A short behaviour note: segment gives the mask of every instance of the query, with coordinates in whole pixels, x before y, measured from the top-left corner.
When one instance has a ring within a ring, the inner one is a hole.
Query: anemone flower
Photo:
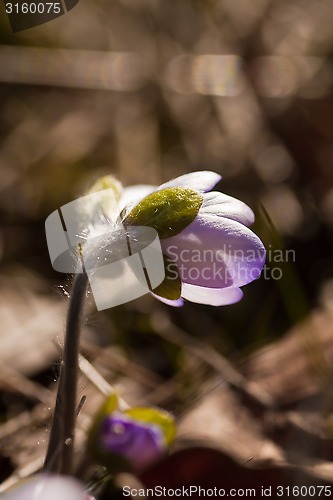
[[[147,185],[132,186],[124,189],[119,202],[125,215],[124,220],[132,225],[139,224],[155,227],[160,237],[161,246],[166,259],[167,282],[175,284],[165,292],[165,288],[153,290],[156,297],[169,305],[178,306],[183,305],[183,299],[193,302],[216,306],[232,304],[240,300],[243,295],[241,287],[255,280],[260,276],[265,260],[265,248],[260,239],[247,227],[254,222],[254,213],[246,204],[239,200],[217,191],[211,191],[222,178],[219,174],[209,171],[199,171],[180,176],[158,187]],[[177,203],[177,199],[181,194],[185,200],[184,205]],[[159,216],[162,221],[154,222]],[[168,230],[161,231],[161,225]],[[176,288],[177,278],[180,285]]]
[[[262,241],[247,227],[254,222],[254,215],[251,209],[241,201],[216,191],[210,191],[221,178],[219,174],[208,171],[200,171],[181,176],[160,186],[142,185],[124,188],[111,176],[99,179],[91,189],[88,195],[61,208],[73,248],[79,246],[94,298],[98,309],[105,309],[136,298],[149,291],[162,301],[173,306],[183,305],[183,299],[198,303],[216,306],[231,304],[240,300],[243,294],[241,287],[257,279],[262,271],[265,259],[265,251]],[[62,248],[66,248],[66,241],[59,245],[62,227],[58,213],[54,212],[47,220],[49,249],[54,268],[63,272],[83,272],[74,266],[77,259],[74,254],[74,265],[69,258],[67,267],[63,268],[62,258],[68,259],[69,252],[62,253]],[[146,259],[141,256],[149,248],[155,250]],[[149,267],[153,267],[152,278],[148,284],[147,277],[151,278]],[[55,257],[59,260],[55,266]]]

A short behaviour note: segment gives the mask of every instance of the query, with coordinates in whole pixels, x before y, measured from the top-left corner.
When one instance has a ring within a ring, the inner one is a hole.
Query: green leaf
[[[157,231],[160,238],[167,238],[175,235],[179,233],[193,221],[198,213],[203,201],[203,195],[197,191],[190,189],[178,187],[168,188],[152,193],[146,197],[133,208],[123,221],[125,225],[145,226],[149,226],[153,228]]]
[[[146,423],[151,423],[156,425],[161,428],[164,435],[166,444],[170,446],[174,440],[176,432],[176,427],[174,417],[169,413],[167,411],[156,408],[144,407],[137,407],[125,411],[124,414],[136,420]]]
[[[163,255],[165,271],[165,277],[162,283],[156,287],[153,291],[155,294],[167,299],[172,300],[177,300],[181,295],[181,281],[178,270],[177,266],[170,258],[165,255]]]

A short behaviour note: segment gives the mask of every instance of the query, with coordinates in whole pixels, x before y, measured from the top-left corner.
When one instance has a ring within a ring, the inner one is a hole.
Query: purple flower
[[[134,470],[142,470],[158,459],[165,453],[166,447],[164,436],[161,428],[154,424],[142,422],[130,418],[120,413],[115,413],[106,417],[101,425],[100,438],[100,446],[102,450],[123,457],[130,463]]]
[[[67,477],[45,474],[40,474],[20,484],[1,496],[2,500],[74,500],[93,500],[85,491],[84,486],[80,484],[77,480]]]
[[[91,428],[88,434],[87,447],[89,455],[114,473],[132,470],[140,472],[167,453],[175,438],[176,430],[174,418],[171,414],[159,408],[153,407],[140,407],[130,408],[123,411],[119,411],[119,400],[117,394],[111,394],[104,402],[94,417]]]
[[[168,258],[169,272],[170,278],[173,272],[172,265],[176,264],[181,283],[181,296],[176,300],[171,300],[160,295],[154,295],[160,300],[170,305],[177,306],[183,305],[183,299],[198,303],[217,306],[231,304],[240,300],[243,295],[241,287],[255,280],[260,276],[265,260],[265,249],[263,243],[248,227],[254,220],[254,215],[251,209],[241,201],[216,191],[210,191],[221,178],[219,174],[208,171],[201,171],[183,175],[158,187],[144,185],[125,188],[120,201],[121,206],[127,214],[151,193],[171,188],[185,188],[200,193],[202,197],[202,203],[194,219],[176,235],[160,239],[163,252]]]

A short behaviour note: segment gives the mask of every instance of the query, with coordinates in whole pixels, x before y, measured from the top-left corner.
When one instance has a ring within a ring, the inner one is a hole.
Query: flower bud
[[[118,398],[113,394],[105,401],[95,418],[88,439],[88,451],[100,463],[105,466],[113,472],[130,471],[140,472],[165,455],[175,436],[175,426],[173,417],[163,410],[152,408],[133,408],[122,412],[118,410]]]

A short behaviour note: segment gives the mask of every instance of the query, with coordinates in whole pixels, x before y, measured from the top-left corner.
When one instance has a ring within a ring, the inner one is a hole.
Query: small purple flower
[[[115,413],[106,417],[101,425],[100,438],[100,447],[106,452],[118,455],[124,458],[130,463],[134,470],[142,470],[161,457],[166,452],[166,446],[164,436],[162,431],[156,424],[142,422],[130,418],[120,413]]]
[[[90,456],[113,472],[121,472],[131,470],[140,472],[167,453],[175,438],[176,428],[174,417],[164,410],[154,407],[140,407],[130,408],[123,411],[119,411],[119,397],[115,394],[111,394],[106,399],[94,417],[91,428],[88,434],[87,449]]]
[[[202,203],[194,219],[177,234],[160,239],[163,252],[169,259],[169,276],[173,271],[172,265],[176,264],[181,283],[181,297],[171,301],[162,294],[154,295],[160,300],[170,305],[177,306],[183,305],[183,299],[198,303],[217,306],[231,304],[240,300],[243,295],[241,287],[255,280],[260,276],[265,260],[266,255],[264,246],[260,239],[247,227],[254,222],[254,215],[251,209],[241,201],[216,191],[210,191],[221,178],[219,174],[208,171],[201,171],[183,175],[158,187],[144,185],[125,188],[120,199],[120,204],[127,214],[152,193],[172,188],[181,188],[193,190],[202,196]],[[178,217],[176,212],[174,218]]]

